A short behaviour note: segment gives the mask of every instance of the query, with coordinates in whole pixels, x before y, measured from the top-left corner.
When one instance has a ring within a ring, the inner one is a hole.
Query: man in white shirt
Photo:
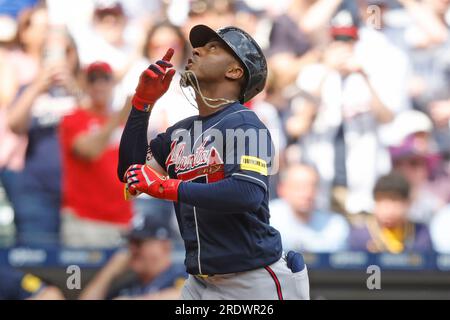
[[[284,250],[296,250],[314,252],[333,252],[345,249],[347,238],[349,234],[349,225],[343,216],[332,212],[319,210],[315,210],[315,204],[317,189],[319,178],[317,172],[311,167],[300,164],[296,164],[286,169],[281,175],[281,180],[278,189],[279,199],[270,202],[271,224],[280,231]]]

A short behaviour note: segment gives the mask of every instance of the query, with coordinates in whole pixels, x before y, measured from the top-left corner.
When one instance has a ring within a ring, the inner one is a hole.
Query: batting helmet
[[[241,91],[241,95],[239,99],[241,103],[247,102],[263,90],[266,82],[267,74],[267,63],[264,55],[261,49],[254,39],[246,32],[236,27],[224,27],[216,31],[204,25],[196,25],[191,29],[189,37],[191,45],[195,48],[203,46],[212,39],[216,38],[222,41],[234,54],[244,67],[246,82]]]

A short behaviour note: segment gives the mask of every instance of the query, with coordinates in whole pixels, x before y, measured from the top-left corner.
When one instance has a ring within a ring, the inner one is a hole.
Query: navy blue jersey
[[[273,146],[269,131],[253,112],[240,104],[236,103],[206,117],[196,116],[188,118],[176,124],[150,142],[149,157],[153,157],[171,178],[179,179],[193,183],[212,183],[231,177],[235,179],[253,183],[261,188],[265,195],[260,207],[253,211],[222,212],[194,206],[181,202],[175,203],[175,210],[181,234],[185,243],[186,253],[185,265],[190,274],[220,274],[245,271],[269,265],[280,259],[282,252],[280,233],[269,225],[268,190],[268,180],[273,161]]]

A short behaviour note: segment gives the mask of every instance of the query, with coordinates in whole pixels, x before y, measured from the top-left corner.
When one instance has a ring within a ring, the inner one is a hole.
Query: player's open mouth
[[[193,64],[194,63],[192,59],[190,57],[187,61],[187,65],[185,66],[185,70],[191,69],[190,68]]]

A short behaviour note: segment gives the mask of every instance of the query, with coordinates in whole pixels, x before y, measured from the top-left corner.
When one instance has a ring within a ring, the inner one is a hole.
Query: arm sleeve
[[[207,184],[187,182],[181,183],[179,189],[179,201],[202,208],[215,211],[226,212],[239,212],[256,211],[261,205],[264,199],[265,191],[262,187],[254,183],[230,177],[217,182]]]
[[[123,181],[124,174],[130,165],[135,164],[145,164],[148,146],[147,131],[150,113],[140,111],[132,108],[124,129],[121,139],[119,149],[119,156],[118,169],[117,171],[119,180]]]
[[[226,177],[232,177],[236,179],[253,183],[261,187],[268,193],[269,176],[273,170],[273,157],[274,149],[270,134],[267,128],[247,124],[239,126],[234,132],[234,139],[227,141],[226,150],[226,159],[224,169]]]

